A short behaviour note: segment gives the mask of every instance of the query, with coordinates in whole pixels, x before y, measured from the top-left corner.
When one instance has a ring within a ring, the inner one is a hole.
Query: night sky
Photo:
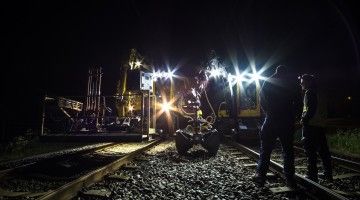
[[[12,134],[18,134],[23,129],[31,128],[38,129],[40,121],[41,106],[40,102],[43,95],[85,95],[86,90],[87,72],[90,67],[101,66],[104,70],[104,78],[103,93],[110,95],[115,93],[116,83],[120,77],[120,65],[126,61],[130,48],[135,48],[144,56],[155,63],[160,68],[180,66],[179,72],[186,74],[194,73],[193,69],[203,62],[213,48],[224,61],[236,60],[241,68],[249,65],[248,57],[254,60],[258,69],[266,63],[272,66],[264,73],[269,74],[274,73],[274,67],[279,64],[284,64],[292,68],[294,72],[315,74],[324,88],[335,98],[341,99],[351,95],[354,102],[360,102],[358,93],[360,72],[359,47],[359,14],[355,1],[326,0],[312,1],[264,1],[256,0],[236,1],[172,1],[168,0],[160,1],[120,0],[122,1],[41,1],[15,2],[10,5],[3,5],[5,17],[4,42],[6,62],[2,66],[2,91],[6,91],[1,104],[2,122],[2,130]],[[353,103],[358,112],[359,103]]]

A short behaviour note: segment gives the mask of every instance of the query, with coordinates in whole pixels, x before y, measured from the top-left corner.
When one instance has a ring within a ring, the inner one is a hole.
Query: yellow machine
[[[143,57],[139,55],[135,49],[131,49],[129,58],[128,62],[123,65],[121,69],[121,77],[118,83],[116,97],[117,95],[116,104],[117,114],[120,121],[122,127],[122,131],[126,131],[132,133],[140,133],[144,135],[147,135],[155,132],[156,126],[155,128],[156,120],[152,117],[155,110],[155,96],[152,87],[143,87],[141,82],[143,78],[145,72],[149,72],[148,66],[143,62]]]
[[[250,139],[257,138],[257,133],[260,127],[260,119],[261,115],[260,102],[260,85],[259,81],[253,81],[252,83],[242,82],[235,84],[234,94],[229,102],[222,102],[219,107],[217,114],[217,119],[216,128],[225,135],[231,135],[236,134],[242,139]]]
[[[207,75],[208,79],[214,79],[215,84],[221,83],[225,99],[220,104],[217,111],[217,117],[215,125],[219,132],[223,133],[225,135],[232,135],[236,133],[246,137],[257,137],[257,133],[260,127],[260,119],[261,115],[260,102],[260,81],[265,79],[265,77],[261,76],[261,72],[257,72],[253,65],[250,70],[248,69],[241,71],[236,67],[234,75],[226,71],[225,67],[219,61],[215,54],[213,53],[207,67]]]
[[[121,78],[117,86],[117,92],[118,100],[116,101],[116,105],[118,116],[121,119],[125,122],[127,126],[132,127],[131,120],[135,122],[137,118],[138,123],[137,127],[132,128],[132,131],[138,132],[140,131],[144,134],[152,134],[156,132],[157,126],[157,122],[163,124],[165,120],[162,119],[158,121],[162,114],[170,108],[165,108],[170,101],[174,98],[174,83],[172,79],[173,72],[169,71],[159,72],[161,71],[156,72],[151,65],[146,63],[144,57],[137,53],[136,49],[131,49],[130,53],[129,62],[123,65],[121,71]],[[164,128],[161,124],[159,128]],[[127,122],[123,120],[127,118]]]
[[[250,89],[247,87],[248,90],[246,91],[238,84],[237,83],[236,92],[236,103],[238,114],[237,112],[237,117],[241,118],[254,117],[260,117],[261,113],[260,108],[259,96],[260,88],[260,84],[257,82],[253,84],[254,89]],[[227,109],[227,104],[226,102],[222,102],[219,107],[218,112],[218,117],[221,118],[225,118],[230,117],[230,112],[228,108]],[[247,105],[242,105],[245,104]]]
[[[174,93],[175,90],[174,85],[185,85],[185,84],[175,84],[175,82],[180,80],[171,79],[174,75],[171,70],[161,72],[159,71],[154,71],[153,67],[145,63],[145,59],[137,53],[135,49],[131,49],[129,60],[122,68],[121,78],[117,87],[117,94],[118,98],[116,104],[117,111],[119,119],[127,119],[122,123],[132,128],[131,119],[138,124],[131,131],[140,131],[144,134],[151,134],[156,132],[157,126],[172,134],[176,129],[173,125],[178,126],[176,113],[169,111],[180,108],[174,108],[176,99]],[[221,103],[218,109],[217,116],[213,116],[215,124],[214,125],[218,130],[226,135],[233,133],[247,134],[257,132],[259,128],[259,121],[261,114],[259,99],[260,83],[259,81],[261,77],[254,69],[251,73],[245,73],[232,75],[226,72],[224,68],[222,69],[218,62],[214,65],[214,60],[211,60],[209,66],[204,74],[209,73],[205,82],[212,77],[220,77],[227,82],[231,96],[230,100]],[[178,115],[183,115],[180,111]]]

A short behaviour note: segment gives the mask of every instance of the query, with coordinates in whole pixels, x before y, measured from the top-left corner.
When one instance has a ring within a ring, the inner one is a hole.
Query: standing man
[[[292,187],[297,187],[294,179],[295,168],[294,165],[293,139],[295,119],[296,113],[301,100],[300,94],[301,94],[299,89],[297,89],[296,78],[291,76],[289,68],[281,65],[276,68],[276,72],[268,79],[264,83],[260,92],[260,105],[265,114],[265,120],[260,131],[260,156],[257,167],[257,171],[253,179],[253,180],[261,186],[263,186],[265,182],[270,160],[271,153],[277,138],[279,138],[282,147],[284,162],[284,170],[287,186]]]
[[[320,127],[318,123],[317,110],[317,104],[318,100],[317,97],[316,84],[314,76],[305,74],[300,77],[300,79],[302,88],[305,92],[303,102],[303,111],[300,123],[302,124],[302,140],[307,158],[308,163],[307,170],[307,178],[308,178],[316,182],[318,181],[317,156],[317,152],[318,152],[322,160],[324,171],[323,177],[327,180],[332,182],[332,174],[331,157],[327,143],[326,137],[324,131],[324,129]]]

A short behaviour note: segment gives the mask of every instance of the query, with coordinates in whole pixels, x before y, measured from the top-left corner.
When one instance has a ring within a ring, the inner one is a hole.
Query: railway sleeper
[[[275,194],[280,193],[284,193],[295,192],[296,190],[292,188],[285,186],[283,187],[279,187],[269,188],[270,191]]]
[[[123,174],[115,174],[107,176],[107,179],[118,181],[126,181],[130,179],[131,177],[127,175]]]
[[[109,196],[113,193],[112,192],[106,189],[91,189],[93,190],[84,191],[80,191],[80,196],[85,197],[91,197],[106,198],[111,197]]]
[[[360,176],[360,174],[358,173],[347,173],[345,174],[337,175],[333,177],[334,181],[336,179],[342,179],[349,178],[357,176]]]
[[[0,197],[15,198],[34,198],[39,197],[45,194],[50,191],[43,192],[39,192],[33,193],[26,191],[28,192],[16,192],[7,190],[0,188]]]

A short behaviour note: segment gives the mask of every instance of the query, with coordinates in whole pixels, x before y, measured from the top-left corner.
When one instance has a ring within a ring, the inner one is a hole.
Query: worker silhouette
[[[302,129],[302,140],[305,151],[307,158],[308,163],[307,170],[307,178],[317,182],[318,180],[317,157],[317,152],[318,152],[323,164],[324,171],[323,178],[329,181],[332,181],[332,174],[331,157],[328,146],[324,130],[320,125],[320,118],[317,112],[317,106],[318,100],[316,88],[316,82],[314,76],[307,74],[305,74],[300,77],[300,84],[305,92],[303,100],[303,111],[301,119]]]
[[[287,186],[292,187],[296,187],[294,179],[295,168],[294,165],[293,140],[295,119],[296,113],[301,107],[301,94],[300,89],[297,85],[296,81],[296,77],[291,75],[288,67],[281,65],[276,68],[276,72],[264,82],[260,92],[260,105],[265,114],[265,120],[259,133],[260,137],[260,156],[257,167],[256,173],[253,177],[253,180],[261,186],[263,186],[265,182],[270,160],[270,156],[277,138],[279,138],[282,147],[284,162],[284,170]]]

